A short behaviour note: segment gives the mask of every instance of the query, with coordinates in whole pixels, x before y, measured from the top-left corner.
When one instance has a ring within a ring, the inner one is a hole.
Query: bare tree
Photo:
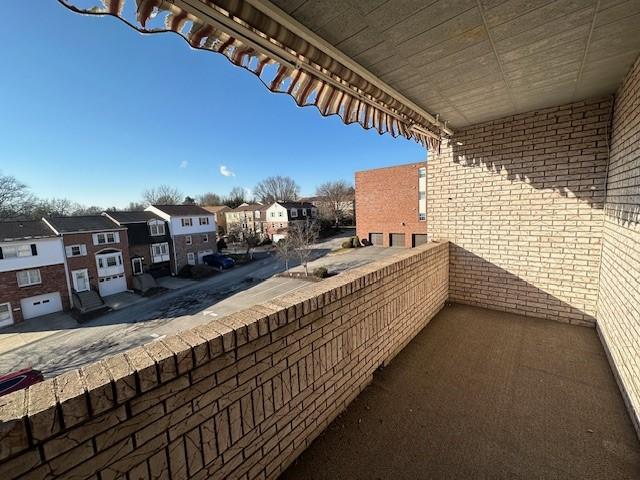
[[[144,210],[145,206],[145,204],[141,202],[129,202],[128,206],[124,208],[126,209],[124,210],[131,211],[137,211]]]
[[[8,176],[0,175],[0,218],[9,218],[29,215],[35,200],[29,192],[27,186],[12,176]]]
[[[345,211],[349,203],[353,201],[355,193],[353,186],[344,180],[324,182],[316,188],[316,196],[323,198],[318,202],[321,217],[325,218],[329,218],[333,221],[335,226],[339,226],[345,215]]]
[[[39,218],[49,216],[68,216],[73,215],[83,207],[78,204],[74,204],[71,200],[63,198],[52,198],[38,201],[32,211],[32,217]]]
[[[230,229],[228,233],[228,236],[231,241],[241,243],[246,249],[245,254],[249,259],[253,259],[253,249],[259,245],[261,239],[258,233],[248,229],[244,229],[239,226],[240,225],[236,225]]]
[[[222,205],[223,201],[219,194],[208,192],[197,197],[197,201],[198,205],[203,206],[215,206]]]
[[[316,222],[297,222],[289,227],[288,240],[292,243],[295,255],[299,260],[305,271],[305,276],[309,276],[308,267],[308,263],[313,252],[313,246],[316,242],[318,237],[318,226]]]
[[[287,238],[283,238],[277,242],[273,242],[276,248],[276,252],[277,256],[283,260],[285,265],[285,272],[289,273],[289,262],[293,257],[295,252],[294,248],[294,244]]]
[[[291,177],[275,176],[270,176],[258,183],[254,189],[254,194],[261,202],[266,204],[278,201],[295,201],[299,196],[300,188],[297,184]]]
[[[224,200],[224,204],[232,208],[236,208],[243,203],[248,202],[248,198],[247,193],[242,187],[234,187],[227,196]]]
[[[176,188],[166,185],[161,185],[157,187],[148,189],[143,192],[143,200],[148,205],[172,205],[181,204],[184,197],[182,193]]]

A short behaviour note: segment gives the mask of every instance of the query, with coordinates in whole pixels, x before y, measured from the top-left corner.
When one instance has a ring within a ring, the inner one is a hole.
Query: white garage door
[[[99,280],[99,294],[103,297],[117,293],[127,290],[127,286],[126,279],[124,274],[114,275],[115,276],[101,277]]]
[[[59,292],[47,294],[26,298],[20,301],[23,318],[28,319],[51,313],[57,312],[62,310],[61,298]]]

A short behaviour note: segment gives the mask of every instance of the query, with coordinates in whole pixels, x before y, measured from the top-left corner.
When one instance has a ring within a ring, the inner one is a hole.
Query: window
[[[270,215],[273,219],[275,216],[275,212],[271,211],[273,212],[270,212]]]
[[[193,236],[190,235],[186,236],[185,241],[186,241],[186,245],[192,245],[192,237]]]
[[[419,200],[425,200],[426,198],[426,192],[424,191],[420,191],[419,194]]]
[[[281,211],[279,211],[278,214],[279,217],[282,217],[283,216],[283,212]]]
[[[187,263],[190,265],[195,265],[195,257],[194,253],[190,252],[187,255]]]
[[[7,321],[11,321],[12,318],[11,313],[10,304],[8,303],[3,303],[5,304],[0,304],[0,324]]]
[[[168,247],[168,243],[162,243],[158,244],[153,244],[152,247],[152,253],[154,257],[158,257],[168,255],[169,253]]]
[[[182,217],[181,222],[182,227],[192,226],[193,225],[192,220],[191,218],[183,218]]]
[[[202,225],[209,225],[209,218],[207,217],[200,217],[199,220],[199,224]]]
[[[82,244],[80,245],[74,245],[68,246],[65,248],[67,257],[73,257],[82,256],[86,255],[86,245]]]
[[[426,217],[427,217],[426,213],[421,213],[423,212],[419,213],[419,221],[426,221]]]
[[[107,267],[113,267],[117,266],[117,261],[115,257],[111,256],[106,258],[106,263]]]
[[[209,238],[208,234],[204,234],[202,238],[203,243],[207,243],[209,242]]]
[[[291,209],[291,216],[292,218],[296,218],[298,215],[297,209]]]
[[[137,258],[133,258],[132,261],[132,265],[133,275],[140,275],[144,273],[143,268],[143,260],[142,256]]]
[[[165,227],[164,223],[153,223],[149,225],[150,230],[150,234],[153,236],[157,236],[164,235],[165,233]]]
[[[24,257],[33,256],[37,255],[37,249],[35,244],[18,245],[2,247],[0,250],[0,259],[4,258],[5,259],[9,258]]]
[[[304,217],[305,216],[306,218],[307,214],[307,209],[302,209],[302,213]]]
[[[422,167],[420,168],[419,169],[419,178],[423,178],[426,177],[426,168]]]
[[[32,270],[26,270],[17,272],[17,279],[19,287],[24,287],[39,284],[41,283],[41,277],[40,272],[37,268]]]
[[[316,217],[317,215],[317,211],[316,209],[312,209],[311,211],[312,217]]]
[[[105,233],[100,233],[94,234],[94,244],[97,245],[112,243],[116,243],[119,242],[119,234],[112,232]]]
[[[260,211],[258,210],[257,209],[254,213],[254,217],[257,219],[261,218],[260,217]]]

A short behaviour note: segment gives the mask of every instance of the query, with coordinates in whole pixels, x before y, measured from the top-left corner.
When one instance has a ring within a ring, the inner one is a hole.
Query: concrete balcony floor
[[[444,308],[431,322],[386,368],[375,375],[373,382],[296,461],[280,478],[286,479],[412,479],[435,478],[489,478],[640,479],[640,445],[595,330],[461,305],[451,305]]]

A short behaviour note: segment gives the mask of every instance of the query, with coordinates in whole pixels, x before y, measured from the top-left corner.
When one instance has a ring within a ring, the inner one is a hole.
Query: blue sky
[[[53,0],[23,0],[2,5],[5,18],[12,19],[0,31],[3,71],[0,77],[0,173],[13,175],[28,184],[36,195],[44,197],[65,197],[87,205],[122,206],[140,198],[143,189],[164,183],[171,184],[190,196],[209,191],[225,194],[234,186],[249,188],[268,175],[290,175],[301,185],[303,194],[312,194],[316,185],[326,180],[343,179],[353,182],[354,171],[422,160],[427,153],[415,142],[367,131],[356,125],[345,126],[337,117],[323,118],[314,107],[298,108],[289,96],[270,93],[253,74],[231,65],[222,55],[191,50],[182,39],[172,34],[141,35],[116,19],[84,17],[72,13]],[[30,12],[30,23],[15,21],[25,9]],[[227,167],[227,177],[219,173],[222,165]]]

